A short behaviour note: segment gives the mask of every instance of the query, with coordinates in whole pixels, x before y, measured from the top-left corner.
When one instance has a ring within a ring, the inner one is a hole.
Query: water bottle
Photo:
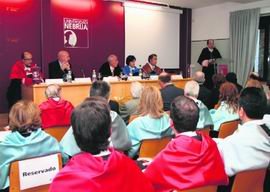
[[[72,81],[72,74],[71,70],[68,70],[68,72],[66,76],[66,78],[67,82],[71,83]]]
[[[92,76],[92,82],[95,82],[97,79],[96,71],[94,70],[93,69]]]
[[[139,65],[140,69],[139,67],[139,77],[141,77],[141,79],[143,75],[141,65]]]

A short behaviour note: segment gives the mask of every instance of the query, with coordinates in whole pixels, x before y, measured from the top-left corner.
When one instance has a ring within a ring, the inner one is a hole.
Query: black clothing
[[[102,77],[115,76],[120,76],[122,71],[119,65],[115,68],[114,69],[113,74],[112,74],[109,63],[107,62],[105,63],[100,67],[99,72],[100,74],[101,72]]]
[[[203,49],[199,57],[197,62],[201,65],[202,65],[203,61],[206,60],[222,58],[222,57],[219,52],[215,47],[212,52],[210,51],[208,47],[207,47]],[[202,68],[202,72],[204,72],[205,76],[205,85],[208,89],[212,89],[213,88],[212,77],[215,73],[215,65],[217,64],[209,64],[209,66],[208,67],[204,67]]]
[[[60,78],[60,79],[64,78],[64,77],[68,72],[69,71],[65,69],[64,71],[61,69],[60,64],[58,60],[57,60],[55,61],[54,61],[50,63],[49,64],[49,79],[56,79]],[[74,75],[72,72],[72,80],[74,80]]]
[[[202,101],[207,107],[209,109],[211,109],[212,106],[211,101],[211,92],[206,86],[202,85],[200,85],[199,93],[198,98],[198,100]]]
[[[169,111],[170,109],[171,102],[178,96],[183,95],[184,95],[184,93],[183,89],[177,88],[175,85],[171,84],[169,85],[168,85],[162,89],[160,90],[163,101],[163,107],[164,111]]]

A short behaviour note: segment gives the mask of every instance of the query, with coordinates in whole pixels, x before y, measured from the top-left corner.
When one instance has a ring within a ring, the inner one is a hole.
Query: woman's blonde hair
[[[149,115],[153,118],[158,118],[162,117],[163,113],[164,113],[163,108],[163,103],[160,91],[159,90],[159,89],[153,86],[147,86],[143,88],[142,94],[141,96],[139,105],[138,110],[139,115],[144,116]]]
[[[41,127],[41,124],[40,111],[37,105],[35,104],[31,101],[22,100],[13,105],[9,114],[9,125],[11,130],[14,131],[24,132],[28,130],[35,130]]]

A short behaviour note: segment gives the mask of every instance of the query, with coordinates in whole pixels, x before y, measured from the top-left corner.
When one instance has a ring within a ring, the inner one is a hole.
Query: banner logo
[[[89,46],[89,35],[88,31],[89,27],[88,24],[88,20],[86,19],[66,18],[64,18],[64,47],[67,48],[88,48]]]

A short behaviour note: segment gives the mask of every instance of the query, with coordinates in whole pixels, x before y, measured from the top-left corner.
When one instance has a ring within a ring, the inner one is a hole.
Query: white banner
[[[19,171],[20,185],[20,189],[22,190],[39,186],[44,185],[50,184],[55,176],[59,171],[59,167],[58,158],[57,154],[53,154],[48,156],[36,158],[20,161],[19,162]]]

